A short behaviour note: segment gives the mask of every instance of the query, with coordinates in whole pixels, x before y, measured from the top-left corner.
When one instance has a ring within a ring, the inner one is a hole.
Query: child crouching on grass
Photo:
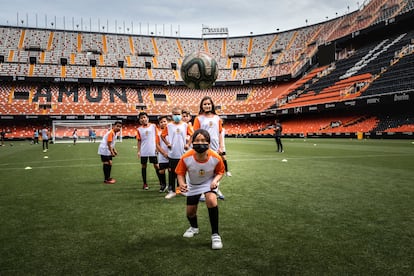
[[[210,136],[207,130],[199,129],[192,135],[192,142],[193,148],[182,155],[175,170],[181,191],[187,193],[186,213],[190,226],[183,235],[183,237],[190,238],[199,233],[197,217],[197,210],[198,204],[201,194],[205,195],[209,216],[212,234],[211,238],[212,242],[212,249],[221,249],[223,246],[218,228],[219,222],[219,218],[217,198],[216,194],[218,190],[218,185],[220,180],[224,174],[225,170],[223,161],[219,154],[209,148],[210,144]]]

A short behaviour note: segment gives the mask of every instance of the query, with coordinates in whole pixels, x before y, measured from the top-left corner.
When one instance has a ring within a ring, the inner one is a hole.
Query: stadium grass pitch
[[[118,182],[114,185],[104,185],[102,167],[97,151],[98,143],[60,144],[50,145],[48,153],[43,153],[40,145],[31,145],[27,142],[13,142],[14,146],[0,147],[0,195],[1,219],[0,275],[40,274],[51,275],[73,274],[94,275],[175,275],[241,275],[310,274],[407,275],[413,272],[414,249],[414,145],[408,140],[296,139],[283,139],[285,153],[277,153],[274,139],[233,139],[226,139],[228,163],[233,176],[224,178],[220,187],[226,198],[219,202],[220,230],[224,246],[222,250],[211,250],[210,231],[206,206],[201,204],[198,211],[200,234],[191,239],[185,239],[181,236],[189,226],[185,216],[185,199],[182,195],[167,201],[158,191],[159,187],[152,166],[148,165],[149,191],[142,190],[141,171],[136,155],[135,141],[131,139],[117,144],[119,156],[114,159],[112,175]]]

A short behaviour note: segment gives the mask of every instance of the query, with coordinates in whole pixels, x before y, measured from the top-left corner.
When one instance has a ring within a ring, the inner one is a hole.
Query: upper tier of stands
[[[211,38],[207,39],[149,36],[106,33],[83,32],[63,30],[0,26],[0,60],[5,59],[0,65],[0,75],[9,76],[17,76],[110,79],[127,79],[181,81],[178,70],[185,55],[197,50],[202,50],[210,53],[217,59],[220,70],[218,81],[245,80],[287,75],[296,76],[315,53],[318,46],[359,30],[378,24],[396,16],[412,10],[414,0],[372,0],[358,10],[322,23],[291,30],[270,34],[231,38]]]
[[[414,31],[394,35],[379,41],[374,41],[354,51],[344,58],[328,66],[317,68],[313,70],[299,80],[278,99],[278,107],[287,108],[331,102],[345,101],[358,97],[362,97],[370,95],[380,95],[385,93],[406,92],[413,91],[414,87],[413,75],[414,47]]]

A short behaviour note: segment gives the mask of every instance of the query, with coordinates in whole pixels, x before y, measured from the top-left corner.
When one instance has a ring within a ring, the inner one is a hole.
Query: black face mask
[[[209,148],[209,144],[193,144],[193,149],[198,153],[203,153]]]

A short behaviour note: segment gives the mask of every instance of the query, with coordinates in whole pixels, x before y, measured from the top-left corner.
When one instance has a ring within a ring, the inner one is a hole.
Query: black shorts
[[[186,205],[196,205],[200,202],[199,201],[201,194],[197,194],[199,195],[187,196],[186,203]],[[210,191],[205,193],[205,194],[208,193],[213,193],[217,194],[216,193],[215,191]]]
[[[158,163],[157,156],[145,156],[141,157],[141,164],[147,164],[148,162],[148,158],[149,160],[149,162],[153,164],[157,164]]]
[[[162,169],[160,170],[164,169],[168,169],[169,167],[169,163],[159,163],[159,169]]]
[[[169,161],[169,167],[171,170],[175,170],[175,169],[177,166],[180,160],[181,159],[174,159],[170,158]]]
[[[112,156],[101,155],[101,160],[102,162],[106,162],[112,160]]]
[[[186,205],[196,205],[200,202],[199,201],[201,194],[197,195],[191,196],[187,196],[186,203]]]

